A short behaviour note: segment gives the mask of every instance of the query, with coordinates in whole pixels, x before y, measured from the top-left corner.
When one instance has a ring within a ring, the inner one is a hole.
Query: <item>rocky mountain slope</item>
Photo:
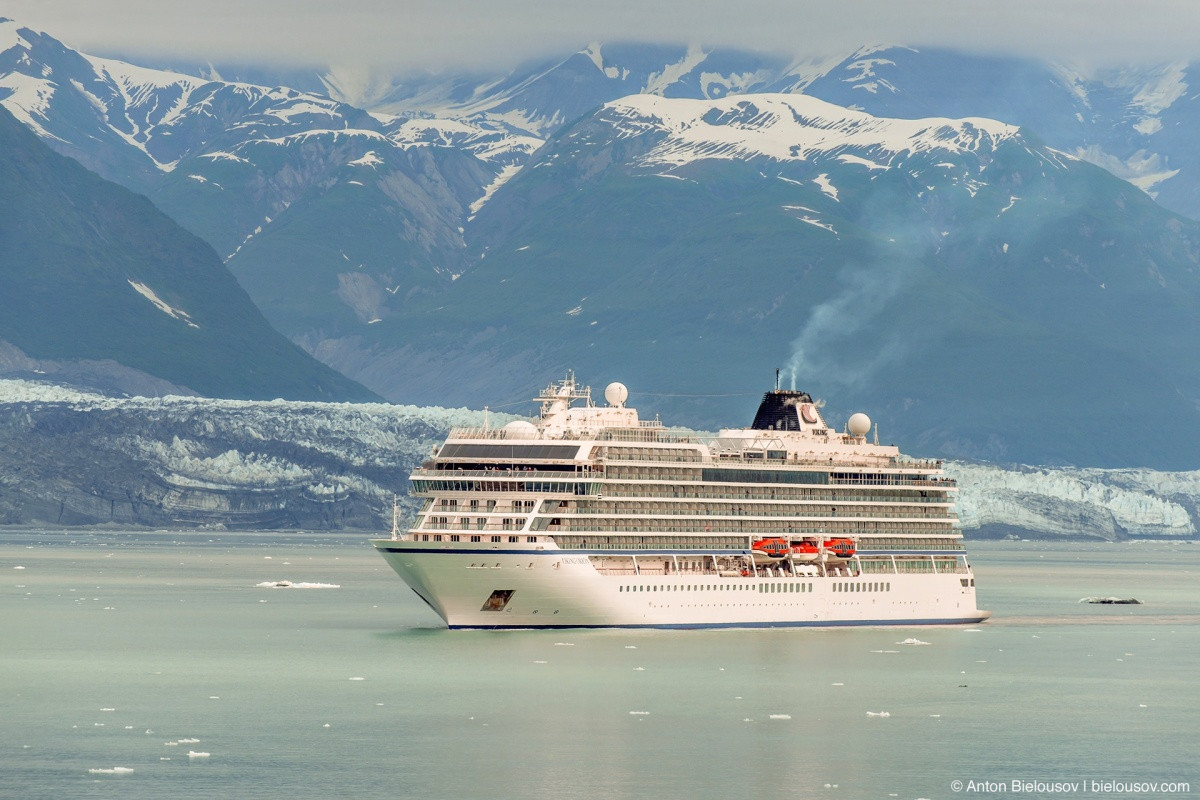
[[[71,159],[55,153],[4,109],[0,109],[0,302],[0,342],[7,342],[9,369],[19,369],[20,358],[65,362],[116,363],[126,370],[202,394],[245,398],[370,399],[374,395],[314,359],[273,330],[207,244],[185,231],[142,197],[96,176]]]

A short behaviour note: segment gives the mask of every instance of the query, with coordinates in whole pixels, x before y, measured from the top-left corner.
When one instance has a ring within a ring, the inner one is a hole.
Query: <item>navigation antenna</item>
[[[394,493],[393,498],[393,524],[391,534],[391,539],[396,541],[399,537],[399,510],[397,497]]]

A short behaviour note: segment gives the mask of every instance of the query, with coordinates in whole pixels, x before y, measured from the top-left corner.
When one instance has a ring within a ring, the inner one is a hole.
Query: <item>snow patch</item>
[[[1085,148],[1077,148],[1072,155],[1078,158],[1096,165],[1131,183],[1152,196],[1154,187],[1178,174],[1179,169],[1167,169],[1164,156],[1141,149],[1124,160],[1106,152],[1099,145],[1092,145]]]
[[[741,159],[765,157],[781,161],[810,161],[818,156],[843,157],[848,149],[891,157],[920,153],[959,153],[994,148],[1000,141],[1018,136],[1019,128],[992,120],[973,118],[956,120],[939,118],[909,120],[880,118],[836,106],[807,96],[774,94],[747,95],[711,100],[666,98],[645,94],[623,98],[604,106],[618,137],[627,138],[650,132],[665,134],[659,143],[641,158],[640,164],[680,166],[700,159]]]
[[[127,279],[128,283],[140,294],[148,300],[161,311],[171,317],[184,322],[190,327],[199,328],[200,326],[193,322],[189,314],[183,310],[172,307],[164,301],[151,289],[142,283]]]
[[[522,165],[516,164],[510,164],[501,169],[492,182],[485,187],[483,195],[469,206],[470,215],[467,220],[470,220],[478,213],[497,190],[520,171]]]
[[[666,65],[661,72],[653,73],[648,76],[643,92],[649,95],[655,95],[659,94],[700,65],[707,57],[707,53],[695,45],[689,45],[685,54],[681,60],[673,64]]]
[[[824,173],[817,176],[813,182],[817,184],[821,191],[836,201],[838,201],[838,192],[829,179],[828,174]]]
[[[385,162],[378,156],[374,150],[370,150],[358,159],[348,162],[348,166],[369,166],[373,168],[383,164]]]

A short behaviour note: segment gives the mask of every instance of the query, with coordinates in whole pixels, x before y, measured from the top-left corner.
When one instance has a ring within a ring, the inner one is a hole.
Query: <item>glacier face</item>
[[[411,511],[406,493],[407,475],[452,426],[481,424],[484,413],[458,409],[421,409],[397,405],[215,400],[176,396],[120,399],[28,381],[1,380],[0,391],[0,523],[42,525],[122,524],[189,527],[378,529],[390,519],[393,494]]]
[[[407,495],[408,474],[453,427],[482,425],[486,412],[431,407],[284,401],[230,401],[178,396],[117,398],[26,380],[0,380],[0,524],[83,526],[102,524],[192,527],[341,529],[384,530],[390,525],[393,494],[407,514],[416,508]],[[1116,539],[1135,537],[1195,537],[1200,516],[1200,473],[1004,466],[950,461],[945,471],[959,481],[959,514],[967,536],[1008,534]],[[491,413],[488,422],[499,425],[518,417]]]
[[[1116,539],[1128,537],[1195,537],[1197,529],[1200,471],[1168,472],[1143,469],[1092,469],[994,465],[950,461],[945,471],[959,482],[959,514],[964,530],[1002,533],[1031,532],[1046,535]]]

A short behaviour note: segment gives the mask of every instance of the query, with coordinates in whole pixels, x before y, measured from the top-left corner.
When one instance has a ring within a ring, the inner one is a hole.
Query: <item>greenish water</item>
[[[981,601],[996,617],[971,627],[748,631],[652,631],[446,632],[360,535],[8,532],[0,537],[0,797],[22,798],[847,798],[1053,795],[1012,791],[1012,781],[1186,782],[1190,792],[1104,793],[1107,797],[1200,795],[1200,592],[1200,545],[983,543],[971,546]],[[1079,604],[1090,595],[1138,596],[1140,607]],[[334,588],[259,588],[258,583],[283,580],[339,585]],[[969,781],[1003,783],[1004,791],[970,791]]]

